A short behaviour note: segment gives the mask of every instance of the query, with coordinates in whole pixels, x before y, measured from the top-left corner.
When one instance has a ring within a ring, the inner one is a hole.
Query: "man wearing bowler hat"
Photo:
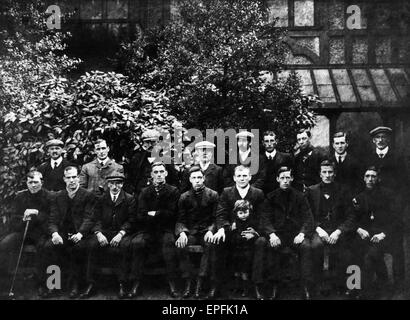
[[[50,157],[50,159],[42,164],[38,167],[38,171],[42,173],[43,177],[43,188],[52,191],[59,191],[65,189],[65,183],[63,177],[65,168],[72,165],[70,162],[63,158],[64,148],[63,150],[64,142],[58,139],[52,139],[46,142],[46,148]]]
[[[131,254],[130,247],[136,214],[136,209],[135,198],[122,189],[125,178],[123,172],[114,172],[110,175],[106,177],[107,181],[108,189],[97,201],[94,218],[95,224],[92,230],[95,236],[90,241],[90,268],[91,272],[90,277],[91,284],[95,282],[94,275],[94,268],[97,258],[108,257],[109,261],[114,264],[118,273],[119,289],[118,297],[121,299],[125,297],[126,293],[125,283],[128,279],[131,263]],[[81,295],[85,298],[89,296],[91,292],[87,290]]]
[[[205,181],[204,180],[204,185],[208,188],[212,189],[220,194],[222,191],[224,186],[223,169],[217,165],[212,162],[214,153],[215,144],[207,141],[203,141],[195,144],[195,151],[198,156],[198,165],[203,173]],[[184,192],[190,190],[191,184],[189,181],[189,168],[184,170],[181,188],[181,192]]]

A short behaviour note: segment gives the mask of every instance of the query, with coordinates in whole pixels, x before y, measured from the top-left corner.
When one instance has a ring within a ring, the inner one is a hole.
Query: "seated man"
[[[193,268],[189,253],[186,249],[190,245],[201,244],[204,249],[201,259],[197,282],[195,292],[195,298],[199,298],[203,280],[209,274],[209,267],[211,270],[211,280],[214,281],[216,277],[214,267],[214,261],[210,261],[211,255],[211,241],[215,227],[215,217],[218,200],[218,196],[217,192],[204,186],[204,174],[199,166],[192,166],[189,171],[189,177],[192,187],[190,190],[182,194],[178,203],[178,217],[175,229],[175,233],[178,237],[176,244],[181,265],[182,275],[185,280],[185,289],[183,295],[184,298],[190,297],[191,283]]]
[[[279,295],[279,285],[282,278],[281,270],[284,260],[285,247],[299,253],[301,276],[301,285],[303,289],[303,299],[310,299],[310,288],[313,282],[312,273],[311,240],[310,242],[313,231],[313,218],[309,204],[303,194],[303,193],[291,187],[293,179],[291,168],[286,167],[282,167],[278,170],[277,179],[279,185],[278,189],[268,194],[264,204],[262,222],[262,226],[267,237],[269,237],[270,247],[268,256],[270,261],[269,262],[270,278],[273,282],[271,299],[277,299]]]
[[[131,264],[131,243],[133,227],[133,221],[135,221],[136,211],[136,206],[134,197],[122,190],[125,177],[123,173],[114,171],[111,175],[107,176],[108,185],[108,189],[98,200],[96,207],[94,221],[95,219],[95,225],[92,230],[95,235],[90,242],[90,268],[95,266],[97,258],[105,256],[112,260],[118,272],[119,290],[118,296],[121,300],[126,294],[124,285],[128,278],[129,268]],[[90,281],[95,282],[92,268],[91,270]],[[87,291],[82,295],[87,298]],[[136,293],[129,293],[134,296]]]
[[[136,291],[134,289],[139,287],[144,265],[146,254],[153,251],[159,244],[165,261],[170,292],[171,297],[178,297],[175,285],[176,274],[177,270],[175,240],[174,233],[177,214],[177,205],[179,197],[179,192],[177,188],[166,183],[167,171],[165,165],[161,162],[152,163],[151,175],[153,183],[141,191],[138,201],[137,219],[138,227],[136,236],[132,239],[133,261],[133,267],[131,276],[134,281],[132,292]]]
[[[86,190],[79,185],[79,173],[76,167],[68,166],[64,171],[64,180],[66,184],[66,189],[59,191],[56,195],[51,207],[49,223],[49,234],[53,237],[45,242],[44,253],[50,265],[60,265],[58,261],[63,262],[62,273],[67,274],[72,282],[72,288],[69,295],[70,298],[76,298],[79,294],[79,283],[88,268],[87,263],[87,255],[88,241],[93,224],[92,218],[94,214],[95,204],[95,197],[92,192]],[[90,292],[92,288],[92,283],[87,273],[87,279],[88,287],[86,291]]]
[[[8,252],[17,257],[22,242],[25,226],[29,223],[24,244],[32,244],[36,246],[37,251],[35,259],[36,263],[36,280],[38,287],[39,296],[44,297],[48,294],[45,290],[45,278],[47,265],[44,264],[44,259],[42,250],[47,237],[47,224],[51,203],[51,193],[42,188],[42,174],[37,171],[28,172],[26,184],[28,189],[18,192],[15,197],[13,210],[11,215],[10,226],[11,232],[2,239],[0,243],[0,256],[1,260],[0,267],[7,269],[9,258]]]
[[[387,269],[384,260],[384,253],[388,251],[389,242],[394,234],[393,227],[397,219],[398,211],[398,205],[394,193],[390,190],[379,185],[377,167],[371,166],[366,169],[364,176],[365,190],[353,199],[353,204],[355,211],[357,222],[357,231],[359,248],[364,258],[364,264],[362,272],[363,278],[362,288],[364,293],[364,297],[368,297],[371,291],[372,280],[375,273],[380,289],[387,284]]]
[[[313,258],[314,267],[316,278],[315,284],[321,285],[323,281],[323,271],[324,261],[327,272],[331,269],[335,272],[335,277],[331,285],[335,289],[344,291],[346,284],[346,269],[349,264],[351,250],[349,250],[353,239],[354,215],[351,209],[351,196],[349,190],[344,186],[334,181],[336,176],[335,167],[334,163],[326,160],[320,164],[320,177],[322,182],[316,185],[308,187],[306,195],[313,213],[314,219],[315,232],[312,240]],[[328,289],[324,288],[324,293],[328,293]]]

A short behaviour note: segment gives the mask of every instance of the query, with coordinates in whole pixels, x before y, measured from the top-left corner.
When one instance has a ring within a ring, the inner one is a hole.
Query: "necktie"
[[[102,162],[100,162],[100,166],[103,167],[104,165],[104,163]]]
[[[115,194],[113,197],[113,201],[115,204],[117,197]]]
[[[338,161],[340,165],[342,162],[342,158],[343,157],[339,156],[339,161]]]
[[[379,154],[379,158],[382,159],[383,159],[384,155],[383,154]]]
[[[53,167],[51,168],[55,169],[57,166],[57,161],[54,161],[53,163]]]

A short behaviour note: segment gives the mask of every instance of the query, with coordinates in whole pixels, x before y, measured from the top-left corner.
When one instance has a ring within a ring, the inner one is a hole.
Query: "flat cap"
[[[52,146],[56,146],[63,147],[64,145],[63,141],[62,141],[58,139],[52,139],[46,142],[46,146],[47,148]]]
[[[109,175],[106,177],[107,182],[108,181],[124,181],[125,179],[125,177],[123,173],[118,171],[115,171],[113,172]]]
[[[254,134],[250,132],[246,131],[243,131],[239,132],[237,135],[236,133],[236,137],[237,139],[242,138],[246,138],[251,137],[249,138],[254,138]]]
[[[148,140],[155,141],[159,138],[160,134],[157,130],[153,129],[149,129],[145,131],[144,131],[141,137],[142,137],[142,140]]]
[[[209,148],[213,148],[212,149],[216,147],[216,145],[215,144],[208,141],[200,141],[202,142],[198,142],[195,146],[195,149]]]
[[[392,133],[392,129],[389,127],[381,126],[379,126],[375,128],[370,131],[369,134],[372,136],[374,136],[379,133],[386,133],[390,134]]]

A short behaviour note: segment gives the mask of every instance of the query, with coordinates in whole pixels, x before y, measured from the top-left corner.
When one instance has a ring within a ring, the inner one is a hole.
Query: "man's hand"
[[[148,211],[148,215],[154,217],[156,215],[156,211]]]
[[[336,229],[330,236],[329,241],[330,244],[336,244],[337,241],[341,234],[342,233],[340,229]]]
[[[110,244],[110,246],[114,247],[118,247],[119,244],[123,237],[123,234],[122,233],[118,233],[115,237],[111,239]]]
[[[383,240],[384,240],[386,236],[383,232],[375,235],[373,235],[373,237],[369,240],[374,243],[378,243]]]
[[[188,238],[185,232],[181,232],[176,242],[176,247],[180,248],[184,248],[187,244],[188,242]]]
[[[52,235],[52,242],[54,245],[63,244],[63,240],[61,236],[56,232],[55,231]]]
[[[294,239],[294,244],[298,245],[298,244],[302,243],[305,237],[304,233],[299,233]]]
[[[31,220],[31,215],[38,215],[39,211],[36,209],[26,209],[24,213],[23,218],[22,220],[25,221]]]
[[[236,222],[233,222],[231,226],[231,231],[234,231],[236,228]]]
[[[275,248],[280,246],[281,244],[281,240],[277,237],[275,233],[271,233],[270,236],[270,243],[271,247],[274,247]]]
[[[248,240],[249,240],[255,237],[255,234],[251,232],[247,231],[242,231],[241,234],[242,237],[247,239]]]
[[[213,235],[212,231],[207,231],[205,235],[204,236],[204,241],[207,242],[211,243],[212,241]]]
[[[370,237],[369,233],[365,230],[361,228],[359,228],[358,227],[357,232],[361,238],[363,240],[369,237]]]
[[[82,239],[83,235],[79,232],[71,236],[70,240],[74,242],[75,243],[77,243]]]
[[[330,238],[329,240],[329,236],[328,234],[325,230],[318,226],[316,229],[316,231],[321,239],[325,241],[325,242],[329,242]]]
[[[107,245],[108,245],[108,241],[106,237],[100,232],[96,233],[97,239],[101,247],[103,247]]]
[[[213,235],[212,240],[211,242],[215,244],[219,244],[220,241],[224,242],[225,240],[225,232],[224,228],[221,228],[217,231],[218,232]]]

